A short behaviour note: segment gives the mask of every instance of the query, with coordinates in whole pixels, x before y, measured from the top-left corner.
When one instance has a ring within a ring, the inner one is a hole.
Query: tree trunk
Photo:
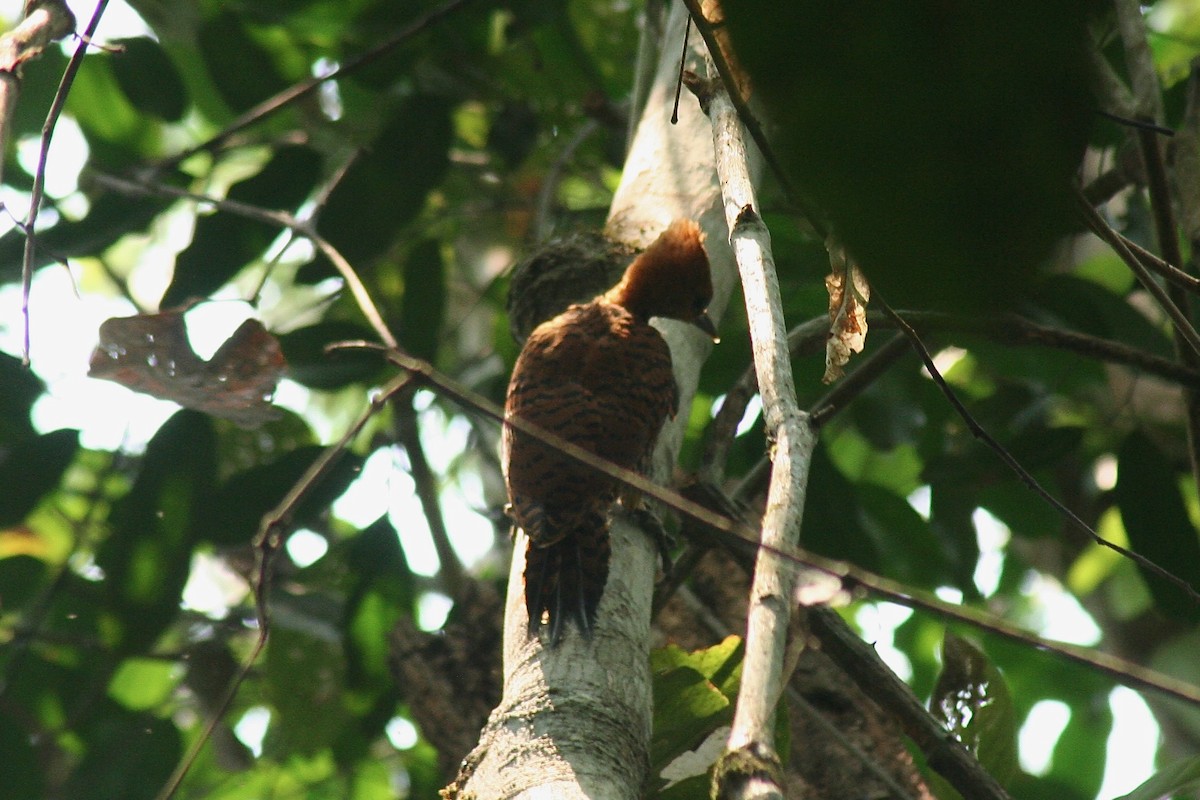
[[[587,642],[571,630],[559,647],[548,650],[528,635],[523,599],[524,535],[519,535],[510,575],[505,621],[504,694],[448,795],[461,791],[488,798],[553,797],[630,798],[639,796],[646,775],[652,710],[649,667],[650,609],[657,555],[650,537],[619,514],[612,525],[612,560],[593,639]],[[695,218],[706,232],[706,245],[713,272],[714,295],[709,314],[719,320],[728,301],[736,276],[713,161],[711,127],[694,99],[685,91],[680,101],[678,124],[671,123],[686,16],[684,6],[675,4],[666,25],[655,77],[611,207],[607,235],[642,248],[675,218]],[[701,366],[712,344],[684,323],[654,321],[670,346],[681,400],[679,414],[664,427],[655,452],[653,478],[666,481],[679,451]],[[699,37],[692,36],[687,67],[701,69],[704,55]]]

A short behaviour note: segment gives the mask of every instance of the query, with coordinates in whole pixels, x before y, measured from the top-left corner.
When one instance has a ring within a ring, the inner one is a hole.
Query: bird
[[[523,421],[558,436],[619,467],[646,473],[656,439],[666,421],[677,413],[679,398],[669,346],[649,321],[657,316],[691,323],[717,342],[716,329],[706,311],[712,299],[711,270],[698,223],[682,218],[671,223],[628,267],[618,283],[589,302],[576,304],[532,330],[517,358],[507,391],[504,419]],[[637,512],[641,498],[610,477],[505,424],[502,439],[502,457],[509,501],[507,512],[528,539],[523,583],[531,637],[547,626],[551,647],[561,642],[569,619],[587,640],[593,635],[599,602],[609,575],[609,516],[616,503]]]

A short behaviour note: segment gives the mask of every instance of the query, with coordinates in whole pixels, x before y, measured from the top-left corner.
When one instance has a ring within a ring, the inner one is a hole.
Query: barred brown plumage
[[[520,353],[508,389],[505,418],[518,418],[547,430],[621,467],[645,471],[657,436],[667,418],[677,413],[678,396],[669,348],[658,331],[648,324],[651,317],[668,317],[693,323],[715,338],[715,330],[705,311],[712,297],[711,277],[699,225],[689,220],[676,220],[629,266],[619,284],[588,303],[575,305],[533,330]],[[536,633],[544,621],[549,624],[551,646],[562,640],[564,619],[573,619],[583,635],[590,638],[609,569],[608,513],[620,493],[623,503],[632,504],[636,498],[618,490],[617,481],[505,426],[503,455],[512,517],[529,538],[524,576],[530,632]]]

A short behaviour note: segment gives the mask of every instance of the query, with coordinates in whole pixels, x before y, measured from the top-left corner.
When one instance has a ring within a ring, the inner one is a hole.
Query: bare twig
[[[844,408],[893,365],[909,348],[905,338],[899,334],[894,335],[881,347],[862,360],[857,368],[839,382],[809,409],[811,424],[818,429]]]
[[[1183,311],[1176,305],[1163,287],[1158,284],[1154,277],[1141,261],[1125,244],[1122,238],[1103,219],[1084,197],[1080,191],[1076,190],[1077,207],[1088,227],[1115,250],[1171,320],[1178,334],[1196,354],[1200,354],[1200,336]]]
[[[22,270],[23,361],[28,365],[30,357],[30,330],[29,297],[32,283],[33,263],[36,241],[36,223],[44,190],[46,164],[53,133],[69,92],[88,46],[86,42],[94,32],[107,6],[107,0],[99,0],[85,31],[64,72],[42,129],[39,157],[30,198],[30,206],[23,227],[26,234]],[[74,25],[73,17],[69,20]]]
[[[392,380],[370,400],[368,406],[337,442],[324,449],[278,504],[263,517],[254,540],[256,563],[253,586],[258,624],[258,632],[254,643],[241,666],[231,680],[223,697],[208,714],[202,731],[194,740],[156,797],[160,800],[170,800],[175,794],[213,732],[228,710],[241,686],[264,649],[269,637],[271,624],[269,597],[276,557],[291,529],[294,512],[336,465],[354,439],[372,417],[385,407],[388,402],[411,383],[411,375],[401,374]]]
[[[450,597],[459,597],[464,575],[463,567],[451,543],[439,499],[439,489],[437,479],[427,460],[421,439],[417,415],[410,395],[398,400],[396,426],[399,440],[407,454],[417,495],[427,520],[440,566],[438,577],[443,591]]]
[[[447,0],[449,1],[421,15],[383,42],[362,54],[343,63],[340,67],[325,74],[302,81],[265,100],[243,113],[216,135],[177,154],[157,164],[158,173],[170,171],[197,153],[215,151],[229,141],[233,136],[309,94],[325,82],[345,77],[373,63],[416,35],[426,30],[436,22],[468,5],[473,0]]]
[[[7,153],[11,132],[12,116],[19,98],[22,65],[39,56],[49,44],[70,34],[75,28],[75,17],[63,0],[43,0],[43,2],[26,2],[24,10],[24,17],[18,25],[0,36],[0,153]]]
[[[345,281],[365,317],[380,339],[390,347],[398,347],[398,342],[387,326],[356,271],[334,246],[321,236],[310,221],[301,220],[285,212],[270,210],[238,201],[216,198],[157,183],[133,181],[105,174],[97,174],[93,178],[98,184],[126,194],[145,194],[187,199],[212,205],[217,209],[290,230],[310,240],[331,262]]]
[[[974,436],[992,450],[1025,484],[1071,523],[1071,529],[1081,532],[1094,543],[1110,549],[1183,590],[1195,602],[1200,603],[1200,593],[1191,585],[1149,559],[1102,537],[1069,508],[1045,489],[1015,458],[1012,454],[978,423],[942,377],[928,351],[914,329],[881,298],[877,298],[878,302],[893,319],[918,353],[931,377]]]
[[[1027,632],[989,613],[943,601],[931,594],[911,589],[858,567],[796,548],[792,553],[777,555],[840,579],[847,589],[861,589],[882,599],[927,612],[941,619],[963,623],[987,632],[1089,667],[1126,686],[1161,693],[1200,707],[1200,688],[1116,657],[1068,644],[1049,641]],[[412,376],[424,386],[474,413],[482,414],[558,451],[575,461],[584,464],[719,533],[724,544],[738,552],[752,552],[771,547],[757,541],[758,531],[717,514],[671,490],[658,485],[644,476],[601,459],[585,449],[522,419],[505,419],[502,408],[436,370],[428,363],[399,351],[386,351],[389,361]],[[358,341],[355,345],[383,351],[378,344]]]
[[[796,576],[791,563],[779,556],[798,544],[810,463],[817,436],[806,414],[799,409],[795,394],[781,300],[768,231],[759,214],[741,122],[711,60],[706,94],[697,81],[690,82],[712,124],[716,163],[731,240],[743,286],[753,352],[768,439],[772,444],[773,471],[761,537],[764,548],[759,551],[751,593],[743,677],[724,763],[728,766],[745,758],[778,762],[774,751],[773,716],[786,679],[783,670]],[[767,790],[781,795],[781,786]]]
[[[823,240],[829,234],[819,216],[811,211],[791,182],[790,178],[771,147],[761,125],[738,90],[733,71],[715,37],[713,23],[704,14],[699,0],[683,0],[692,20],[703,39],[728,96],[737,114],[790,203],[800,210]]]

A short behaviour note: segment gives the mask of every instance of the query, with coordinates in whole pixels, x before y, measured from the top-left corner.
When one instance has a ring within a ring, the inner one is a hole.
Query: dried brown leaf
[[[99,328],[99,342],[90,359],[89,373],[91,377],[114,381],[133,390],[233,421],[244,427],[254,427],[279,416],[279,412],[271,404],[271,399],[287,365],[278,342],[257,320],[247,319],[207,362],[194,352],[188,338],[184,316],[186,307],[157,313],[107,319]]]
[[[830,331],[827,339],[826,356],[826,370],[822,379],[824,383],[831,383],[844,375],[844,368],[853,353],[862,352],[867,332],[866,306],[870,296],[870,287],[862,273],[839,244],[831,241],[827,243],[832,272],[825,279],[829,300]]]

